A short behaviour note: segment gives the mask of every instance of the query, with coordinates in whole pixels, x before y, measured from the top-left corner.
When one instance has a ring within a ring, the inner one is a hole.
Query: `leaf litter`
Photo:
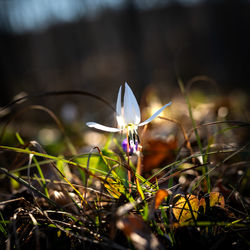
[[[250,197],[249,191],[250,161],[250,148],[248,143],[249,125],[246,119],[231,111],[232,105],[228,106],[217,97],[204,109],[207,99],[199,101],[192,98],[191,80],[186,91],[180,82],[186,104],[179,96],[172,99],[172,106],[156,120],[140,130],[142,149],[140,156],[135,154],[127,156],[119,145],[120,137],[108,138],[106,146],[81,153],[79,142],[72,140],[58,117],[47,108],[37,107],[25,108],[21,113],[30,110],[43,110],[51,116],[62,135],[61,140],[65,144],[64,151],[58,150],[56,154],[51,154],[49,146],[45,148],[36,141],[30,140],[21,133],[16,133],[14,142],[7,132],[12,130],[13,124],[18,123],[18,116],[14,115],[2,128],[0,151],[1,172],[0,217],[0,245],[7,249],[115,249],[180,249],[193,248],[218,249],[222,247],[245,249],[249,248],[249,219]],[[151,115],[149,99],[146,117]],[[128,170],[131,174],[131,180],[126,179]],[[58,142],[52,145],[56,150]],[[107,103],[94,95],[93,97]],[[69,94],[75,94],[72,90]]]

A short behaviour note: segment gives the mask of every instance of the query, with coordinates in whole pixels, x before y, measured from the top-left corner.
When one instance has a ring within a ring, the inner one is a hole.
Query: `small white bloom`
[[[86,125],[90,127],[109,132],[118,132],[123,131],[127,129],[129,136],[134,143],[135,139],[133,137],[137,137],[136,139],[138,139],[137,131],[138,126],[143,126],[147,124],[157,117],[165,108],[171,104],[171,102],[170,102],[166,104],[152,115],[152,116],[143,122],[139,122],[142,120],[141,119],[140,109],[136,99],[131,89],[127,83],[125,81],[125,90],[123,104],[123,108],[122,105],[121,94],[122,86],[120,86],[117,99],[116,108],[116,117],[118,125],[118,128],[110,127],[105,126],[94,122],[87,122]]]

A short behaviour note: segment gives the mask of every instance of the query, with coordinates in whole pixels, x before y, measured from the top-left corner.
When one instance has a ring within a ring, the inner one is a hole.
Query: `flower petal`
[[[125,81],[125,85],[124,102],[124,121],[126,124],[133,123],[131,124],[136,124],[140,123],[140,109],[136,99],[131,89],[127,83]]]
[[[116,118],[118,125],[119,128],[124,128],[125,124],[124,125],[123,111],[121,105],[121,92],[122,86],[120,86],[117,99],[116,108]]]
[[[105,126],[94,122],[88,122],[85,124],[89,127],[97,129],[108,132],[117,132],[121,131],[121,129],[110,127]]]
[[[116,112],[117,116],[121,116],[121,90],[122,86],[120,86],[117,98],[116,108]]]
[[[152,116],[143,122],[137,125],[138,126],[142,126],[147,124],[157,117],[167,106],[171,105],[172,102],[168,102],[170,103],[166,104],[152,115]]]

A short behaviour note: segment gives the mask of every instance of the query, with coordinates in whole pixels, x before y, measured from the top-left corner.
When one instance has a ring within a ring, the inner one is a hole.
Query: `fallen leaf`
[[[200,202],[196,195],[189,194],[185,196],[182,196],[178,194],[173,198],[177,200],[173,207],[173,214],[180,224],[181,223],[188,221],[192,219],[196,220],[198,216],[198,213]]]
[[[170,162],[174,160],[175,156],[175,151],[177,148],[177,141],[178,140],[174,139],[169,142],[167,142],[160,140],[151,140],[146,143],[144,147],[143,154],[144,155],[143,160],[143,173],[149,172],[155,168],[159,168]]]
[[[206,202],[204,197],[202,197],[199,201],[199,208],[202,207],[203,207],[203,213],[205,213],[206,209]]]
[[[174,196],[173,200],[175,201],[173,207],[173,213],[175,217],[178,221],[180,223],[188,221],[192,219],[197,219],[199,211],[205,214],[207,210],[207,205],[205,196],[209,197],[209,206],[212,207],[216,206],[222,208],[226,207],[225,206],[225,200],[222,194],[218,192],[212,192],[208,194],[210,195],[206,195],[198,199],[198,197],[194,195],[190,194],[183,196],[179,194]],[[202,212],[201,208],[202,206],[203,210]]]
[[[155,197],[155,209],[158,209],[163,200],[168,196],[168,192],[167,191],[163,189],[159,189],[156,194]]]
[[[221,193],[217,192],[210,192],[209,197],[209,201],[210,207],[217,206],[221,207],[222,208],[226,207],[225,206],[225,201],[224,197]]]
[[[129,237],[133,244],[136,249],[141,250],[160,250],[164,248],[162,246],[156,237],[151,231],[150,229],[140,216],[134,215],[129,215],[125,217],[118,220],[116,224],[118,229],[122,230],[127,237]]]

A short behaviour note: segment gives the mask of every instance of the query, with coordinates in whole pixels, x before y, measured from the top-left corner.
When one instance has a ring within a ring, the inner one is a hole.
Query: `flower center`
[[[133,152],[136,152],[138,147],[138,144],[140,144],[140,140],[137,132],[137,126],[133,124],[132,125],[131,123],[127,125],[127,129],[128,137],[129,148],[133,149]]]

